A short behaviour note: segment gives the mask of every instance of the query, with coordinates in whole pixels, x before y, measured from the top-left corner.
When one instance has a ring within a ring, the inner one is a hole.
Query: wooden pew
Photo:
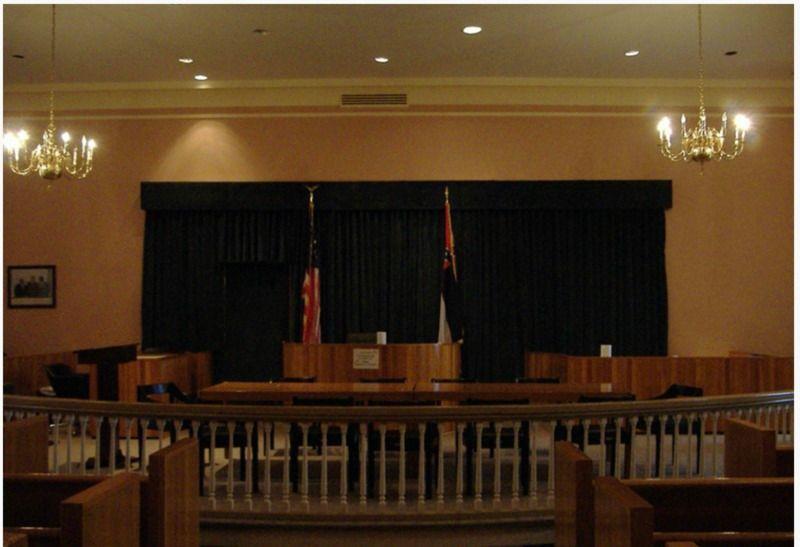
[[[556,544],[560,547],[592,547],[594,543],[594,492],[592,486],[593,469],[592,460],[570,442],[555,442],[555,534]]]
[[[46,473],[48,469],[48,431],[49,423],[46,416],[39,416],[3,423],[3,473]]]
[[[58,545],[70,547],[98,547],[112,545],[120,547],[139,547],[140,499],[140,477],[131,473],[122,473],[111,477],[74,476],[51,474],[5,474],[3,478],[4,494],[6,498],[4,505],[4,525],[9,531],[24,532],[29,538],[29,545]]]
[[[670,479],[649,479],[620,481],[611,477],[595,478],[595,538],[597,546],[632,547],[661,545],[669,541],[693,541],[701,545],[791,545],[793,525],[793,480],[781,478]]]
[[[143,547],[187,547],[199,545],[198,466],[199,449],[197,439],[186,438],[151,455],[149,461],[149,476],[142,484],[142,503],[141,510]]]
[[[777,446],[775,430],[766,428],[755,423],[738,419],[727,419],[725,423],[725,475],[729,477],[793,477],[793,447],[789,445],[785,446]]]

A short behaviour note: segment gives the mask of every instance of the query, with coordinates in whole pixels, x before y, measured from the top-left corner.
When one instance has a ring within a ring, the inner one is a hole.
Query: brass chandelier
[[[51,43],[51,78],[49,123],[42,137],[42,142],[35,147],[32,152],[28,152],[28,134],[24,129],[15,133],[9,132],[4,135],[4,143],[9,166],[12,172],[25,176],[35,172],[41,177],[48,180],[58,179],[65,173],[72,178],[79,179],[85,178],[92,169],[93,150],[97,147],[94,139],[81,138],[80,144],[71,145],[71,138],[68,132],[62,133],[60,145],[56,139],[56,130],[54,120],[55,49],[55,4],[52,8]]]
[[[731,160],[739,156],[743,151],[746,133],[750,126],[750,122],[748,118],[741,114],[736,115],[734,119],[735,130],[733,148],[729,151],[725,151],[725,144],[727,124],[727,113],[722,114],[721,125],[720,129],[708,128],[704,100],[704,65],[702,35],[702,6],[698,5],[699,94],[699,116],[697,126],[691,130],[687,130],[685,114],[681,116],[681,146],[679,151],[672,153],[671,140],[672,131],[669,118],[664,116],[657,126],[659,137],[659,149],[663,155],[672,161],[694,161],[702,163],[711,160],[720,161],[724,159]]]

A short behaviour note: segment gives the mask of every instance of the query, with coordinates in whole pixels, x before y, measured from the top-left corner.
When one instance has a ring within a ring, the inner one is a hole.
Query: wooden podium
[[[431,381],[430,378],[454,378],[459,376],[461,367],[460,345],[451,343],[443,344],[307,344],[283,342],[283,372],[285,376],[316,376],[317,382],[357,382],[362,378],[387,377],[405,377],[408,383]]]

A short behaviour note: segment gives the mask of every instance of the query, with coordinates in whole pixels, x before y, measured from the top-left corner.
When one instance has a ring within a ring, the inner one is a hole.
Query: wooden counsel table
[[[434,378],[455,378],[459,376],[461,367],[460,344],[446,343],[438,344],[309,344],[283,342],[283,376],[315,376],[318,382],[358,382],[361,378],[384,377],[403,377],[410,383],[421,381],[429,381]],[[374,359],[370,362],[370,352]]]
[[[200,390],[199,395],[202,400],[230,403],[253,403],[270,401],[291,402],[295,396],[306,399],[340,397],[351,397],[357,401],[403,401],[410,402],[427,401],[438,402],[442,401],[487,400],[505,401],[526,399],[531,402],[549,403],[560,402],[576,402],[581,394],[613,393],[611,383],[578,384],[466,383],[438,383],[422,382],[399,384],[323,382],[306,383],[276,382],[223,382]]]

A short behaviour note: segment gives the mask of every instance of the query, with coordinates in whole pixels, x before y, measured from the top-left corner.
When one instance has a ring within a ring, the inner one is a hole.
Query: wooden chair
[[[140,477],[132,473],[120,473],[112,477],[36,474],[6,474],[3,478],[4,493],[7,498],[4,508],[4,527],[10,531],[24,531],[29,537],[29,543],[39,545],[59,545],[71,547],[103,547],[111,545],[122,547],[140,547]]]
[[[793,449],[791,445],[777,446],[777,437],[775,431],[751,422],[738,419],[726,419],[725,424],[725,461],[724,465],[725,475],[729,477],[793,477]]]
[[[594,512],[593,467],[592,460],[570,442],[559,441],[555,443],[555,540],[558,547],[594,547]]]
[[[46,473],[48,469],[48,455],[47,451],[49,422],[47,416],[38,416],[29,418],[7,422],[3,423],[3,474],[14,473]]]

